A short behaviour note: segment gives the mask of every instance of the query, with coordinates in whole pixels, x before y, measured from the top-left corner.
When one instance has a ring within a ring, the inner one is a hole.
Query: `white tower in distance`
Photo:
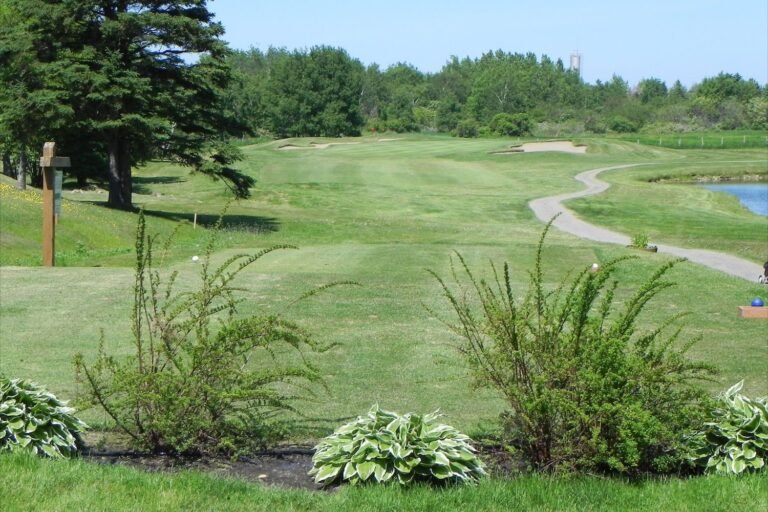
[[[575,52],[570,54],[570,71],[576,71],[581,77],[582,60],[582,56],[579,52]]]

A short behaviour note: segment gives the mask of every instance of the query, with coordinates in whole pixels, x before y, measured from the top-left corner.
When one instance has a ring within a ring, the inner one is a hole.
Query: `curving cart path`
[[[599,194],[609,188],[609,184],[596,178],[600,173],[611,170],[624,169],[648,164],[628,164],[588,170],[577,175],[575,179],[586,185],[586,190],[540,198],[531,201],[529,205],[537,217],[544,222],[548,222],[554,215],[559,214],[553,225],[559,229],[585,239],[627,246],[632,242],[628,236],[586,222],[576,217],[574,213],[563,206],[562,201]],[[682,248],[673,246],[657,244],[658,251],[687,259],[691,261],[749,281],[755,282],[764,269],[758,264],[728,254],[707,250]]]

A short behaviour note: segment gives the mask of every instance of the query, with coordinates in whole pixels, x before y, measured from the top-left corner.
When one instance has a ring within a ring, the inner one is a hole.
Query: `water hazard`
[[[717,192],[721,192],[728,193],[737,197],[743,205],[751,211],[759,215],[768,216],[768,183],[730,183],[728,184],[721,184],[701,185],[705,188]]]

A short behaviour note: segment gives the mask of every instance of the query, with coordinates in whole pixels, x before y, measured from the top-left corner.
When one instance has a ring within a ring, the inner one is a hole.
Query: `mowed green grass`
[[[571,201],[568,206],[586,220],[632,236],[640,233],[649,235],[651,243],[661,243],[678,246],[709,249],[729,253],[761,264],[768,259],[768,218],[751,213],[731,194],[713,192],[693,184],[696,179],[712,175],[735,179],[745,175],[753,179],[760,177],[764,181],[768,180],[768,167],[765,160],[767,151],[709,151],[691,152],[685,160],[602,173],[600,178],[612,185],[607,191],[597,196]]]
[[[717,150],[728,149],[745,149],[749,148],[768,149],[768,138],[764,131],[742,130],[732,131],[712,131],[681,133],[671,133],[655,134],[649,133],[613,135],[618,139],[645,145],[650,145],[676,149],[713,149]]]
[[[5,511],[42,510],[177,511],[202,510],[255,511],[400,511],[505,511],[514,510],[537,511],[685,511],[760,510],[768,496],[768,475],[743,475],[738,478],[710,477],[690,479],[651,480],[632,483],[596,477],[560,479],[534,475],[520,477],[509,481],[488,479],[478,485],[437,489],[421,486],[405,489],[389,486],[345,487],[332,492],[311,492],[273,488],[186,471],[177,474],[147,473],[127,467],[102,467],[77,460],[47,461],[21,454],[7,454],[0,457],[0,500]]]
[[[459,140],[446,137],[408,137],[395,140],[355,139],[278,141],[246,147],[241,168],[258,180],[251,199],[231,204],[215,259],[276,244],[295,244],[299,249],[271,253],[242,276],[243,313],[279,311],[311,330],[319,340],[339,345],[315,359],[329,386],[299,405],[310,437],[324,434],[343,419],[364,413],[374,402],[392,410],[426,412],[440,408],[448,422],[471,433],[493,424],[505,405],[491,391],[474,390],[455,348],[457,340],[423,306],[450,318],[448,308],[427,268],[447,277],[453,251],[462,252],[478,274],[490,275],[489,262],[510,261],[521,295],[543,225],[527,209],[529,199],[581,188],[571,177],[584,170],[616,164],[652,162],[659,173],[687,172],[693,159],[719,174],[718,163],[693,151],[674,151],[604,140],[589,141],[589,154],[492,154],[510,145],[502,139]],[[0,372],[39,381],[67,399],[77,391],[70,359],[77,352],[93,357],[102,331],[108,351],[130,354],[131,249],[135,217],[80,202],[77,206],[92,212],[92,229],[111,233],[99,219],[119,214],[120,240],[94,243],[93,252],[121,246],[121,258],[81,259],[79,265],[112,265],[46,268],[14,266],[0,267]],[[648,328],[681,311],[688,311],[686,335],[703,337],[691,353],[694,358],[718,363],[723,372],[716,382],[705,384],[715,393],[744,378],[749,394],[767,394],[766,322],[737,318],[736,307],[765,292],[764,287],[683,262],[669,274],[679,284],[653,301],[642,319]],[[194,287],[196,267],[190,260],[204,246],[204,230],[188,225],[194,214],[208,223],[228,201],[222,185],[161,162],[138,170],[136,200],[160,231],[169,232],[174,220],[183,220],[180,242],[167,261],[167,271],[181,271],[181,286]],[[552,230],[545,250],[546,276],[553,286],[571,270],[630,254],[639,256],[621,268],[621,301],[667,258],[621,247],[592,243]],[[744,230],[745,248],[733,251],[758,262],[764,219],[740,210],[725,213],[698,199],[711,195],[705,190],[691,189],[692,207],[707,215],[703,229],[716,241],[744,222],[756,228]],[[586,216],[631,235],[639,230],[676,240],[666,228],[680,214],[678,204],[661,202],[653,215],[665,220],[657,234],[635,210],[617,208],[608,216],[588,211]],[[337,280],[354,280],[362,285],[336,288],[292,306],[292,300],[313,287]],[[761,160],[762,152],[718,151],[724,169],[734,160]],[[634,194],[656,194],[655,185],[640,182]],[[79,200],[98,201],[98,193],[71,194]],[[349,143],[311,150],[310,143]],[[92,411],[83,414],[97,424],[104,418]],[[280,150],[288,142],[308,149]],[[64,216],[58,232],[67,232],[68,216]]]

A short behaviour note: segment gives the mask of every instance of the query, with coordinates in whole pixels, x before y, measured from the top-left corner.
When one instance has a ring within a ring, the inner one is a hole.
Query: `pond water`
[[[743,205],[751,211],[759,215],[768,216],[768,183],[730,183],[728,184],[717,184],[703,185],[704,188],[717,192],[723,192],[728,193],[737,197]]]

